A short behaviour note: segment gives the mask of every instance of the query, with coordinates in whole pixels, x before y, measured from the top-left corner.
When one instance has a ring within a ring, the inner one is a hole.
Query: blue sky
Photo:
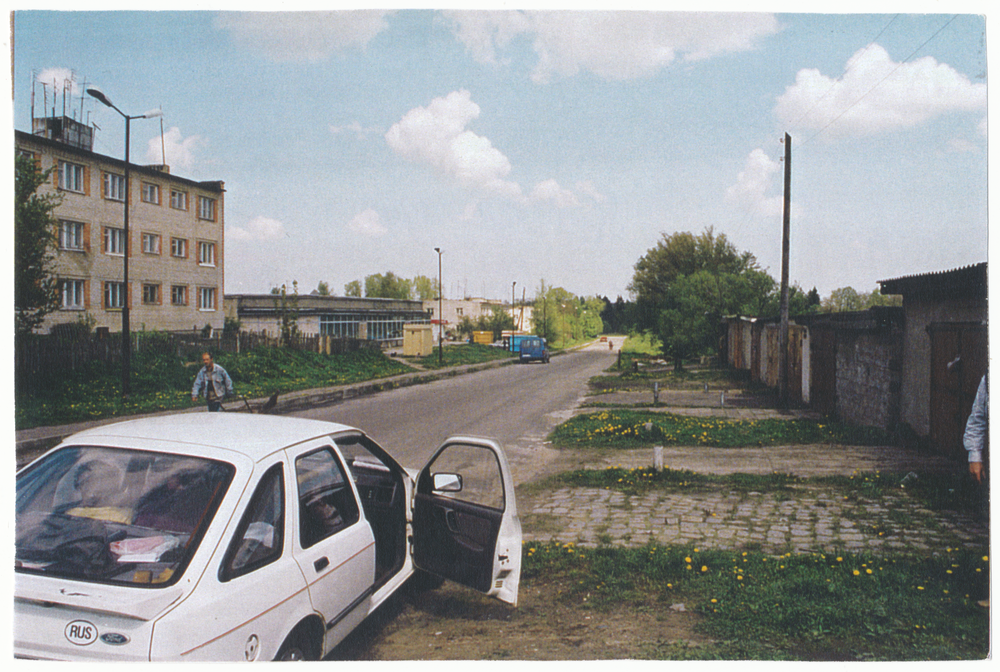
[[[436,247],[442,247],[445,297],[510,298],[512,283],[532,297],[542,280],[580,295],[625,296],[635,262],[665,234],[714,227],[780,279],[783,134],[792,134],[791,282],[826,295],[840,286],[871,292],[877,280],[968,265],[987,259],[986,3],[958,3],[959,14],[896,13],[900,7],[865,4],[874,14],[751,14],[650,12],[474,12],[417,10],[308,13],[22,11],[14,14],[13,127],[29,130],[32,82],[75,78],[76,89],[95,84],[130,115],[162,107],[163,121],[155,119],[132,122],[132,160],[138,164],[167,162],[177,176],[226,182],[226,292],[261,292],[296,279],[303,293],[325,280],[335,293],[373,273],[438,276]],[[123,155],[123,123],[118,115],[88,98],[83,116],[98,125],[96,152]],[[905,6],[933,11],[940,5],[911,3]],[[44,89],[35,83],[36,107]]]

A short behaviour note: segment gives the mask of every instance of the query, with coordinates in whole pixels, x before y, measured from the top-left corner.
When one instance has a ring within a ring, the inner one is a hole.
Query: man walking
[[[223,367],[214,363],[211,353],[206,352],[202,354],[203,366],[197,374],[192,390],[192,400],[197,401],[200,394],[204,395],[210,412],[222,411],[222,401],[226,396],[234,393],[232,380]]]

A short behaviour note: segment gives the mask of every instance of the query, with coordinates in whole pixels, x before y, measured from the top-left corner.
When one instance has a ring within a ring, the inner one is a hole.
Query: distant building
[[[59,194],[61,202],[53,213],[58,223],[58,249],[51,270],[58,280],[61,296],[61,308],[48,316],[40,329],[47,332],[55,325],[87,320],[96,328],[120,331],[122,306],[129,304],[131,329],[179,331],[223,326],[224,266],[224,184],[220,181],[200,182],[171,175],[167,166],[130,166],[130,237],[125,239],[123,224],[125,193],[123,160],[92,152],[93,129],[65,116],[33,119],[33,133],[15,132],[16,153],[32,158],[42,170],[52,169],[50,183],[39,188],[39,193]],[[123,283],[123,264],[126,247],[129,251],[129,286]]]
[[[497,301],[493,301],[481,298],[470,298],[466,299],[443,299],[440,304],[438,300],[423,300],[423,308],[430,313],[433,330],[433,337],[436,343],[439,337],[439,329],[443,326],[446,335],[450,332],[454,332],[459,324],[466,318],[474,323],[481,317],[490,317],[494,308],[504,308],[504,303]]]
[[[429,324],[431,316],[420,301],[371,298],[337,297],[314,294],[287,297],[287,303],[283,307],[281,297],[276,294],[235,294],[225,298],[225,313],[228,318],[239,320],[242,331],[265,332],[273,337],[281,334],[281,321],[284,313],[294,314],[298,332],[307,336],[324,335],[339,338],[353,338],[378,341],[384,345],[401,345],[404,334],[404,324]]]

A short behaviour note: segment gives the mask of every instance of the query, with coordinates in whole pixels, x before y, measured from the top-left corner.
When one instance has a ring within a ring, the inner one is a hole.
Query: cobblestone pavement
[[[660,544],[691,544],[705,548],[728,549],[755,548],[774,554],[825,551],[880,554],[891,552],[932,553],[949,548],[984,547],[987,543],[987,526],[963,514],[929,511],[903,493],[889,493],[880,500],[848,500],[828,488],[809,486],[797,487],[793,493],[739,493],[724,489],[688,494],[653,492],[636,495],[598,488],[559,488],[539,497],[523,515],[526,541],[559,541],[587,545],[602,543],[627,545]]]
[[[929,510],[903,490],[891,490],[872,500],[847,497],[838,489],[805,481],[795,484],[790,492],[737,492],[723,485],[709,485],[690,492],[653,491],[633,495],[601,488],[564,487],[527,491],[518,499],[525,540],[571,542],[583,545],[601,544],[642,545],[651,542],[663,544],[690,544],[706,548],[729,549],[755,548],[774,554],[820,551],[880,554],[894,552],[926,554],[953,548],[985,548],[989,543],[987,523],[970,514]],[[814,445],[731,449],[663,448],[665,467],[714,474],[782,472],[802,477],[885,471],[926,473],[955,470],[957,465],[942,458],[892,446],[870,447]],[[651,466],[653,450],[596,451],[576,450],[577,461],[562,459],[560,469]],[[726,417],[776,417],[777,411],[725,409]],[[670,412],[706,414],[706,409],[662,409]]]

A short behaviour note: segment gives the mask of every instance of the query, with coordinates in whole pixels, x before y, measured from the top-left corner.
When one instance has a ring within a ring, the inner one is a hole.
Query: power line
[[[917,47],[907,58],[902,60],[895,68],[884,77],[872,86],[869,90],[813,135],[801,144],[805,144],[813,140],[824,132],[863,100],[884,82],[892,76],[905,64],[911,60],[915,55],[960,15],[955,14],[951,18],[926,40]]]
[[[791,126],[794,127],[811,113],[826,96],[835,89],[837,85],[843,80],[844,74],[841,74],[830,86],[824,94],[817,98],[811,107],[802,114],[799,118],[792,122]],[[885,33],[894,21],[898,18],[899,14],[895,14],[892,18],[882,29],[860,52],[862,55],[875,44],[880,37]]]

